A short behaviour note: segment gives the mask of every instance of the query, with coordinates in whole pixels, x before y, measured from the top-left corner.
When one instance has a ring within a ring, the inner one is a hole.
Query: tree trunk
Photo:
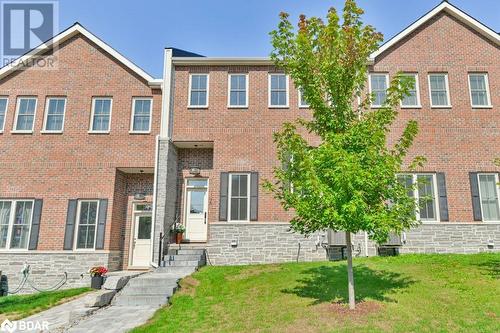
[[[355,301],[354,278],[353,274],[352,255],[352,251],[351,234],[350,232],[346,232],[347,255],[347,262],[348,284],[348,288],[349,306],[350,310],[355,309]]]

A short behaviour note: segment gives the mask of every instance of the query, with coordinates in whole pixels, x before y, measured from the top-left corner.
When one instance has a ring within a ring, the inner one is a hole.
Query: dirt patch
[[[367,315],[378,312],[384,307],[381,303],[373,301],[364,301],[356,304],[355,310],[350,310],[347,304],[339,302],[326,304],[322,304],[318,306],[319,311],[320,311],[326,315],[334,315],[340,319],[344,321],[350,321],[361,322],[365,320]]]
[[[187,276],[180,281],[179,286],[180,284],[180,289],[177,293],[183,295],[195,296],[196,291],[196,287],[200,284],[200,281],[196,279],[191,276]]]
[[[245,279],[265,273],[269,273],[276,272],[281,270],[280,266],[272,264],[268,265],[263,265],[251,266],[247,268],[242,270],[238,275],[230,275],[225,277],[226,280],[231,281],[241,280]]]

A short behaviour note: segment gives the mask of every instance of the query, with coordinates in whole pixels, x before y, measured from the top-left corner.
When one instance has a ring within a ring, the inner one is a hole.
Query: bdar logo
[[[13,333],[16,329],[16,322],[11,322],[10,320],[6,319],[1,325],[0,327],[2,332],[6,332]]]

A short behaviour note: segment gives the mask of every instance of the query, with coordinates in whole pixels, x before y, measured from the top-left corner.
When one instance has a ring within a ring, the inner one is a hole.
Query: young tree
[[[281,166],[274,169],[276,182],[265,181],[264,187],[271,191],[286,210],[293,209],[295,213],[290,225],[295,231],[306,235],[321,230],[331,229],[346,232],[348,275],[349,305],[352,310],[355,306],[351,238],[351,234],[366,231],[373,240],[383,243],[391,232],[399,233],[416,225],[415,201],[408,196],[409,189],[397,179],[396,174],[401,171],[405,156],[419,130],[416,121],[408,121],[399,139],[392,147],[388,146],[387,137],[397,114],[396,108],[413,83],[400,74],[391,81],[382,108],[370,109],[373,97],[365,93],[365,85],[367,81],[367,59],[382,40],[382,35],[371,26],[363,24],[360,18],[363,12],[353,0],[346,0],[342,20],[333,8],[328,11],[326,24],[320,18],[300,16],[298,30],[294,30],[287,13],[280,13],[281,19],[277,30],[271,32],[273,50],[271,56],[277,67],[283,69],[300,89],[311,110],[304,119],[284,123],[282,129],[274,134]],[[416,157],[407,168],[412,169],[423,162],[423,157]]]

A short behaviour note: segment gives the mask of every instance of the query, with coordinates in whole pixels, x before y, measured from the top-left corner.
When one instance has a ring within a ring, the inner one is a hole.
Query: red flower
[[[89,271],[90,275],[93,276],[101,276],[105,275],[108,271],[109,270],[105,267],[101,266],[95,266],[97,267],[92,267]]]

